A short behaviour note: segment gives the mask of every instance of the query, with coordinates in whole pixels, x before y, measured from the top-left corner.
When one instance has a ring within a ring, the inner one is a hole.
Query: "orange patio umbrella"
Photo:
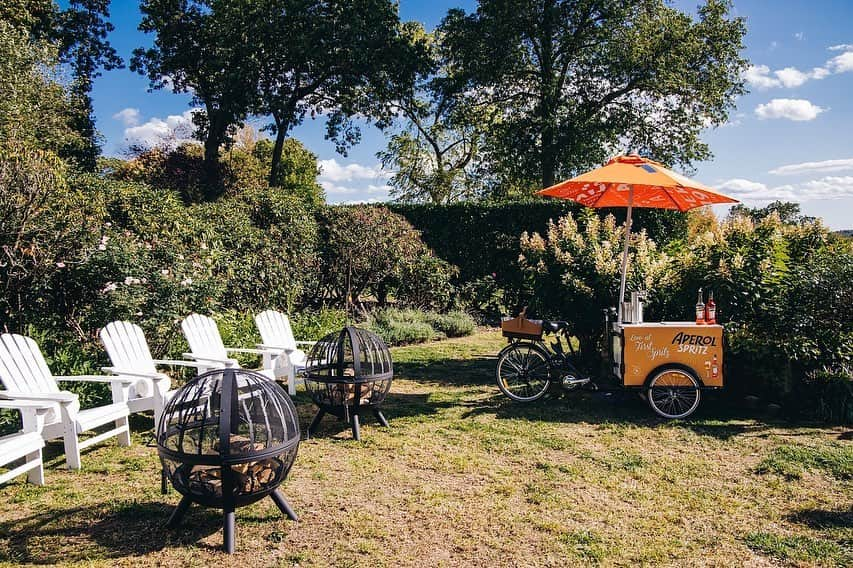
[[[539,195],[563,199],[570,199],[592,208],[617,207],[627,207],[625,242],[622,261],[620,292],[618,308],[620,323],[622,319],[622,309],[625,293],[632,210],[635,207],[669,209],[684,211],[710,204],[737,203],[738,201],[668,169],[657,162],[633,154],[613,158],[604,166],[539,191]]]

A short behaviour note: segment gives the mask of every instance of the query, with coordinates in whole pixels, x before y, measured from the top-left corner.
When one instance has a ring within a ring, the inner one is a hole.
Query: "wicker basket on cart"
[[[523,312],[515,318],[507,317],[502,318],[501,327],[503,337],[522,339],[541,339],[543,333],[542,320],[531,320],[526,318]]]

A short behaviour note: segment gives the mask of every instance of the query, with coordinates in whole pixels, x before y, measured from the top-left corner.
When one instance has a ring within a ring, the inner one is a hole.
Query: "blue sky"
[[[697,165],[695,178],[755,206],[776,199],[798,201],[805,213],[822,218],[833,229],[853,229],[853,96],[853,0],[734,0],[735,13],[747,19],[746,55],[753,65],[746,76],[750,93],[739,98],[729,124],[704,134],[715,156],[712,160]],[[162,136],[185,137],[191,97],[164,91],[149,92],[147,79],[124,69],[105,73],[96,83],[93,95],[98,128],[105,138],[104,153],[120,156],[130,140],[152,140]],[[385,144],[383,133],[365,125],[362,142],[345,157],[336,154],[333,145],[324,139],[323,121],[307,121],[292,133],[321,160],[321,179],[330,202],[387,199],[387,189],[375,155]],[[152,38],[136,30],[140,19],[136,0],[114,0],[111,5],[112,21],[116,28],[109,40],[126,60],[134,48],[150,44]],[[432,29],[452,6],[472,11],[477,3],[472,1],[400,0],[401,19],[420,21]],[[692,12],[698,2],[677,0],[674,6]]]

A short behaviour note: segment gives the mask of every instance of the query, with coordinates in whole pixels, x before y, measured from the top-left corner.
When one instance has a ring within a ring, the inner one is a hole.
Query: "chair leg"
[[[42,451],[38,449],[38,451],[31,453],[26,456],[26,462],[32,462],[38,460],[38,466],[28,471],[27,477],[29,482],[40,486],[45,484],[44,479],[44,471],[42,461]]]
[[[291,396],[296,395],[296,375],[294,366],[291,364],[288,373],[288,391]]]
[[[66,458],[66,462],[68,469],[77,470],[81,468],[81,463],[79,443],[74,423],[66,426],[66,431],[64,437],[64,446]],[[68,431],[69,427],[72,431]]]
[[[124,417],[115,421],[116,428],[124,428],[124,430],[117,435],[118,442],[119,446],[131,446],[131,438],[129,426],[129,421],[128,417]]]

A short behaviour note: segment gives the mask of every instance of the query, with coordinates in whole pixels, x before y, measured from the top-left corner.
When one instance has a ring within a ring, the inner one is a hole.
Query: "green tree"
[[[93,82],[103,71],[122,67],[123,63],[106,37],[114,29],[109,20],[109,0],[71,0],[63,11],[51,0],[6,0],[0,7],[0,19],[27,34],[30,40],[36,44],[52,44],[55,48],[59,63],[67,65],[70,70],[71,78],[69,93],[76,103],[68,110],[71,126],[82,136],[61,151],[62,156],[74,159],[77,165],[91,171],[95,169],[100,147],[92,109],[91,92]]]
[[[26,30],[0,19],[0,145],[18,144],[63,156],[68,149],[80,147],[85,143],[80,134],[74,128],[71,118],[75,114],[74,101],[57,81],[52,78],[57,62],[56,48],[45,42],[31,42]]]
[[[144,32],[156,34],[153,48],[137,48],[131,60],[131,69],[148,76],[152,89],[169,88],[175,92],[190,92],[193,96],[193,103],[203,107],[204,112],[195,113],[194,120],[197,126],[197,136],[204,142],[204,164],[208,177],[208,200],[220,194],[219,149],[245,118],[256,95],[252,87],[255,65],[250,61],[253,55],[250,36],[244,26],[249,3],[225,0],[143,0],[139,6],[143,16],[139,29]]]
[[[77,100],[77,111],[73,117],[73,125],[87,143],[77,157],[79,165],[88,171],[94,171],[100,150],[99,136],[96,130],[91,94],[94,80],[101,75],[101,70],[111,70],[123,67],[123,62],[107,39],[108,34],[115,28],[109,21],[109,8],[110,0],[71,0],[67,9],[58,12],[54,31],[59,46],[60,60],[70,66],[73,78],[70,91]]]
[[[422,47],[405,32],[400,22],[396,4],[388,0],[350,0],[346,2],[329,2],[321,0],[259,0],[247,3],[246,25],[257,65],[258,97],[254,110],[257,114],[272,117],[272,123],[267,127],[275,136],[269,175],[270,185],[278,184],[284,143],[291,130],[302,122],[306,116],[327,115],[327,138],[335,142],[338,152],[345,154],[348,147],[360,140],[360,130],[352,118],[357,115],[373,118],[380,127],[388,126],[393,117],[387,103],[396,93],[406,89],[414,68],[422,64]]]
[[[797,224],[814,222],[816,218],[802,215],[800,205],[793,202],[774,201],[763,207],[752,208],[742,204],[738,204],[732,207],[729,213],[729,217],[745,216],[751,219],[756,223],[775,213],[784,224]]]
[[[411,25],[407,31],[413,39],[426,47],[430,64],[425,70],[415,70],[414,88],[402,96],[392,105],[405,120],[400,128],[389,136],[386,149],[376,153],[384,168],[393,172],[389,182],[392,187],[391,195],[403,202],[427,201],[437,204],[472,198],[482,194],[485,187],[484,173],[478,166],[477,157],[483,131],[483,117],[478,115],[479,108],[465,104],[465,99],[451,89],[445,88],[449,84],[446,67],[441,65],[441,49],[434,34],[426,34],[419,25]]]
[[[705,127],[725,123],[735,96],[743,92],[741,73],[747,63],[741,56],[745,26],[743,19],[729,17],[730,1],[708,0],[699,7],[697,19],[668,6],[664,0],[480,0],[476,14],[453,9],[440,26],[458,89],[474,99],[475,104],[494,105],[500,110],[491,126],[489,160],[505,177],[522,182],[536,180],[541,187],[552,185],[556,179],[601,162],[622,144],[670,164],[686,164],[709,157],[709,149],[698,136]]]
[[[322,301],[327,300],[336,305],[343,305],[348,309],[352,306],[361,306],[361,295],[372,294],[382,305],[386,302],[388,291],[407,275],[414,275],[420,270],[427,258],[433,258],[435,254],[422,242],[419,232],[403,217],[383,207],[367,205],[327,207],[320,211],[319,219],[320,267],[314,299]],[[451,270],[447,264],[437,259],[432,268],[445,273]],[[443,281],[450,278],[438,278]]]

